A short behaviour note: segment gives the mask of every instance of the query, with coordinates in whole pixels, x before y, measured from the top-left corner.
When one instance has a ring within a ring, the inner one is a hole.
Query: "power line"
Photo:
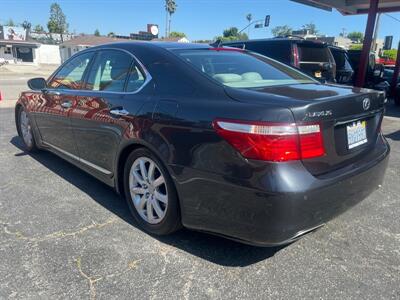
[[[389,14],[385,13],[383,14],[385,15],[399,22],[400,22],[400,19],[397,18]]]

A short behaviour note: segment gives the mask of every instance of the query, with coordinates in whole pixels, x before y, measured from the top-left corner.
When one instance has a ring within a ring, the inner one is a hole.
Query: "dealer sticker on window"
[[[366,121],[357,121],[347,125],[347,129],[348,149],[352,149],[363,144],[367,143],[366,125]]]

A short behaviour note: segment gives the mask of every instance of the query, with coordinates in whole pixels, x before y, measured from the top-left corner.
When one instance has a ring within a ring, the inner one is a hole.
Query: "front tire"
[[[25,149],[29,152],[34,152],[38,150],[34,137],[32,127],[32,123],[26,111],[23,107],[18,108],[17,117],[17,130],[19,135],[23,142],[24,146]]]
[[[139,148],[131,153],[128,157],[125,165],[124,174],[124,185],[125,197],[131,212],[138,224],[148,233],[159,235],[166,235],[177,231],[181,226],[179,203],[173,182],[167,170],[159,159],[151,152],[144,148]]]

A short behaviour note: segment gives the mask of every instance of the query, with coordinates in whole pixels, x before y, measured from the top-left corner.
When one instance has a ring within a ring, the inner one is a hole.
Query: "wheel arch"
[[[148,150],[154,154],[158,158],[169,173],[169,174],[172,179],[173,184],[178,196],[179,201],[179,197],[174,178],[173,174],[171,169],[163,158],[156,150],[152,145],[140,140],[133,140],[127,143],[121,148],[117,157],[115,167],[116,165],[115,176],[115,189],[119,195],[123,195],[124,187],[124,169],[126,161],[131,152],[135,150],[140,148],[144,148]]]

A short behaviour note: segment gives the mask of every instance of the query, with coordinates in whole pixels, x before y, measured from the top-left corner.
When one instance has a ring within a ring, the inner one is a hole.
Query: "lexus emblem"
[[[368,110],[370,107],[370,99],[368,98],[364,98],[362,104],[363,104],[363,108],[364,110]]]

